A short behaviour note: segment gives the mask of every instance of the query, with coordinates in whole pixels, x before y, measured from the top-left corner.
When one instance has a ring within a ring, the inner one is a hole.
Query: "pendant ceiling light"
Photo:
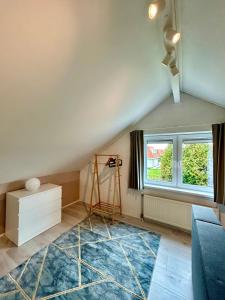
[[[155,18],[165,7],[165,0],[154,0],[150,3],[149,8],[149,12],[148,10],[149,16],[149,17],[151,20],[155,19]]]

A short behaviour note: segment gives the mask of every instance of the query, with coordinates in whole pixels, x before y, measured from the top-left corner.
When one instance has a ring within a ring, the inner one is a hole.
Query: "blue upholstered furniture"
[[[192,274],[193,286],[194,300],[225,300],[225,231],[214,213],[213,209],[194,205],[192,208]]]

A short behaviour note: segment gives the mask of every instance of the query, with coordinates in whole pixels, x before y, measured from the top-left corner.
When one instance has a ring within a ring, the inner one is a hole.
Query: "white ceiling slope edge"
[[[57,172],[80,169],[84,159],[130,124],[155,107],[171,93],[166,72],[160,65],[162,52],[156,23],[150,25],[147,15],[147,1],[143,0],[91,0],[15,0],[15,1],[0,1],[0,142],[0,183]]]

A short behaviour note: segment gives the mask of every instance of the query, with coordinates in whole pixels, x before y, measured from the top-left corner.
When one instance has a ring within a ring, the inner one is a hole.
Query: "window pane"
[[[182,144],[182,183],[187,184],[205,187],[213,187],[213,180],[212,176],[213,172],[212,167],[213,169],[212,154],[212,143],[207,141],[203,142],[196,141],[187,141]]]
[[[159,142],[155,143],[148,141],[147,144],[147,180],[154,181],[159,181],[172,182],[173,178],[172,173],[173,175],[173,145],[172,141]]]

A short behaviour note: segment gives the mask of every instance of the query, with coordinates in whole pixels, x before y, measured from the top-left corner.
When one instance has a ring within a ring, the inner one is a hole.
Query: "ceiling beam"
[[[173,96],[174,103],[176,104],[180,103],[181,99],[180,82],[180,78],[179,78],[180,76],[178,75],[174,77],[170,72],[169,70],[170,75],[170,79],[172,92]]]
[[[180,53],[181,52],[180,49],[181,41],[179,41],[176,46],[175,49],[175,53],[176,63],[179,70],[179,74],[176,76],[175,77],[170,74],[170,79],[172,92],[174,100],[174,103],[180,103],[181,99],[181,87],[182,67]],[[170,2],[170,11],[173,28],[177,31],[180,32],[180,25],[179,18],[180,14],[179,13],[179,9],[178,4],[179,0],[169,0]]]

